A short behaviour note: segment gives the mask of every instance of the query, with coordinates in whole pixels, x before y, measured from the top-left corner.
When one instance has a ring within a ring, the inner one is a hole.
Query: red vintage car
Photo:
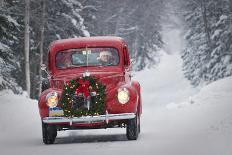
[[[51,43],[49,47],[48,58],[48,68],[44,65],[40,68],[45,71],[48,76],[42,82],[42,92],[39,98],[38,105],[42,123],[42,128],[43,142],[46,144],[53,144],[57,135],[57,131],[79,129],[97,129],[106,128],[125,127],[128,140],[136,140],[140,131],[140,117],[142,113],[142,104],[140,92],[140,84],[136,81],[131,81],[131,62],[126,42],[120,37],[106,37],[86,37],[70,39],[58,40]]]

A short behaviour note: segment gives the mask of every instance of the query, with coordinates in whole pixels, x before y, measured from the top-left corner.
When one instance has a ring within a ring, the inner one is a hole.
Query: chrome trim
[[[129,113],[113,114],[108,114],[108,112],[106,112],[106,115],[92,116],[73,117],[47,117],[43,118],[43,122],[46,123],[69,123],[71,126],[74,123],[89,123],[104,122],[104,120],[107,124],[109,121],[110,120],[117,120],[132,119],[136,117],[137,116],[133,113]]]

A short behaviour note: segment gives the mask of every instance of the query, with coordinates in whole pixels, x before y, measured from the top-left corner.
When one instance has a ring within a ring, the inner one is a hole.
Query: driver
[[[99,57],[100,55],[99,59],[99,63],[102,65],[111,65],[112,63],[112,53],[108,51],[101,51]]]

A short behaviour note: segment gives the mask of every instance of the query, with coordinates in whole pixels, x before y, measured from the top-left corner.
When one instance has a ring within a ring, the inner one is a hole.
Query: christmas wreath
[[[70,81],[65,84],[63,89],[60,106],[63,110],[66,117],[75,117],[86,116],[101,115],[105,113],[105,103],[104,105],[106,95],[105,92],[106,88],[103,84],[99,82],[97,78],[93,76],[86,76],[84,77],[80,77]]]

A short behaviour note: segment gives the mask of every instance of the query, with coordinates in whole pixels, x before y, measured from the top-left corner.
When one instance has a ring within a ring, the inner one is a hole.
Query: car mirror
[[[135,63],[135,59],[130,59],[132,65],[136,64]]]
[[[47,69],[46,65],[44,64],[41,65],[41,70],[44,71],[48,70]]]
[[[47,66],[44,64],[41,65],[41,70],[45,72],[47,75],[47,76],[51,76],[50,75],[47,70]]]

